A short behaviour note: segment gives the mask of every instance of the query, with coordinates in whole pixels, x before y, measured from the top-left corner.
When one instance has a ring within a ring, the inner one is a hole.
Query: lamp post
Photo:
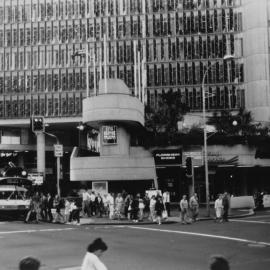
[[[209,188],[209,184],[208,165],[208,161],[207,142],[207,137],[206,122],[205,93],[205,79],[207,74],[209,70],[215,63],[214,63],[210,65],[209,65],[205,71],[203,76],[202,85],[202,99],[203,119],[203,127],[204,147],[204,157],[205,175],[205,179],[206,199],[206,208],[207,216],[210,216],[210,207]],[[234,56],[232,55],[225,55],[223,58],[223,60],[230,60],[234,58]]]

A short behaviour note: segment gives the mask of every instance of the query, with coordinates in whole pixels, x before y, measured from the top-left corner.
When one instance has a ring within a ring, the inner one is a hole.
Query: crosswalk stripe
[[[248,220],[231,220],[229,221],[236,222],[248,223],[263,224],[270,224],[270,222],[268,221],[262,221]]]
[[[75,267],[61,268],[58,270],[80,270],[80,267],[76,266]]]

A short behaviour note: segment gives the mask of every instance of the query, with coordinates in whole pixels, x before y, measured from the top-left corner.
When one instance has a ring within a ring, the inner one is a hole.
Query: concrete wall
[[[130,136],[126,129],[120,126],[117,126],[117,143],[115,144],[104,144],[101,139],[100,151],[100,155],[103,156],[129,156],[130,138]],[[102,136],[102,127],[100,127],[100,133]]]
[[[156,179],[156,173],[154,159],[147,151],[143,151],[143,152],[135,156],[128,156],[93,157],[77,157],[77,148],[75,148],[73,152],[71,157],[70,172],[70,179],[73,181],[82,181],[101,180],[110,181],[121,180],[125,181],[132,180],[147,180]],[[140,149],[137,151],[132,151],[139,153]],[[147,153],[144,157],[143,153]]]
[[[243,0],[243,36],[245,67],[246,97],[246,105],[247,109],[252,111],[254,120],[259,121],[270,121],[270,101],[269,78],[269,36],[268,23],[269,13],[268,8],[270,0]]]
[[[135,122],[140,124],[144,127],[144,106],[142,102],[136,97],[124,94],[105,94],[87,98],[83,99],[83,122],[93,126],[105,121],[122,122]]]

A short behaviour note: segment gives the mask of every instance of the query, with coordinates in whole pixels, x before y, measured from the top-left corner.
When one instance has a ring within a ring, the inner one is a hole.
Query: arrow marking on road
[[[10,234],[23,233],[27,233],[42,232],[50,232],[63,231],[76,230],[73,228],[65,228],[63,229],[48,229],[32,230],[27,230],[15,231],[11,231],[1,232],[0,230],[0,234]]]
[[[171,233],[187,235],[198,236],[212,238],[227,240],[240,242],[250,244],[254,244],[263,245],[269,247],[270,247],[270,243],[257,241],[250,240],[246,239],[231,237],[224,236],[218,235],[207,234],[191,232],[181,231],[170,230],[160,229],[151,228],[143,227],[129,226],[125,226],[128,228],[142,230],[154,231]]]

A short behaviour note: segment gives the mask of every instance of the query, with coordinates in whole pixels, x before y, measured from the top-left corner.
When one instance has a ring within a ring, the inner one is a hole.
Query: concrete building
[[[95,128],[94,136],[90,137],[89,140],[96,140],[97,144],[95,151],[98,155],[94,156],[89,153],[89,156],[80,155],[79,149],[75,148],[71,156],[70,175],[71,181],[92,181],[94,186],[95,182],[105,181],[107,188],[106,192],[111,191],[118,192],[124,189],[130,192],[140,192],[154,187],[158,188],[154,159],[151,153],[138,144],[140,134],[144,126],[144,104],[136,97],[132,96],[128,87],[120,79],[109,79],[107,89],[103,79],[100,83],[99,95],[86,98],[83,102],[83,123],[90,128]]]
[[[76,128],[82,119],[83,100],[86,96],[86,87],[89,83],[89,96],[96,95],[95,89],[100,89],[99,82],[104,76],[105,70],[102,62],[107,61],[107,77],[122,79],[134,95],[142,94],[143,101],[152,107],[158,106],[161,93],[168,91],[177,91],[192,112],[200,112],[202,108],[202,90],[201,85],[204,72],[209,68],[206,80],[207,91],[206,108],[209,112],[222,109],[233,110],[244,107],[252,111],[256,121],[270,121],[269,101],[269,35],[268,31],[269,1],[234,0],[74,0],[0,0],[0,126],[1,130],[0,153],[1,163],[11,160],[23,165],[35,174],[37,166],[41,173],[46,173],[48,179],[55,177],[55,161],[53,157],[54,138],[40,138],[46,153],[46,166],[36,159],[36,138],[29,127],[31,115],[43,115],[48,126],[47,131],[56,135],[64,146],[63,169],[63,179],[69,179],[69,159],[73,146],[81,144],[89,148],[86,138],[87,130],[81,131]],[[89,65],[88,76],[86,70],[86,57],[71,57],[78,50],[89,51]],[[223,56],[232,53],[236,58],[224,62]],[[143,91],[139,92],[136,88],[137,84]],[[106,36],[106,46],[103,45]]]

